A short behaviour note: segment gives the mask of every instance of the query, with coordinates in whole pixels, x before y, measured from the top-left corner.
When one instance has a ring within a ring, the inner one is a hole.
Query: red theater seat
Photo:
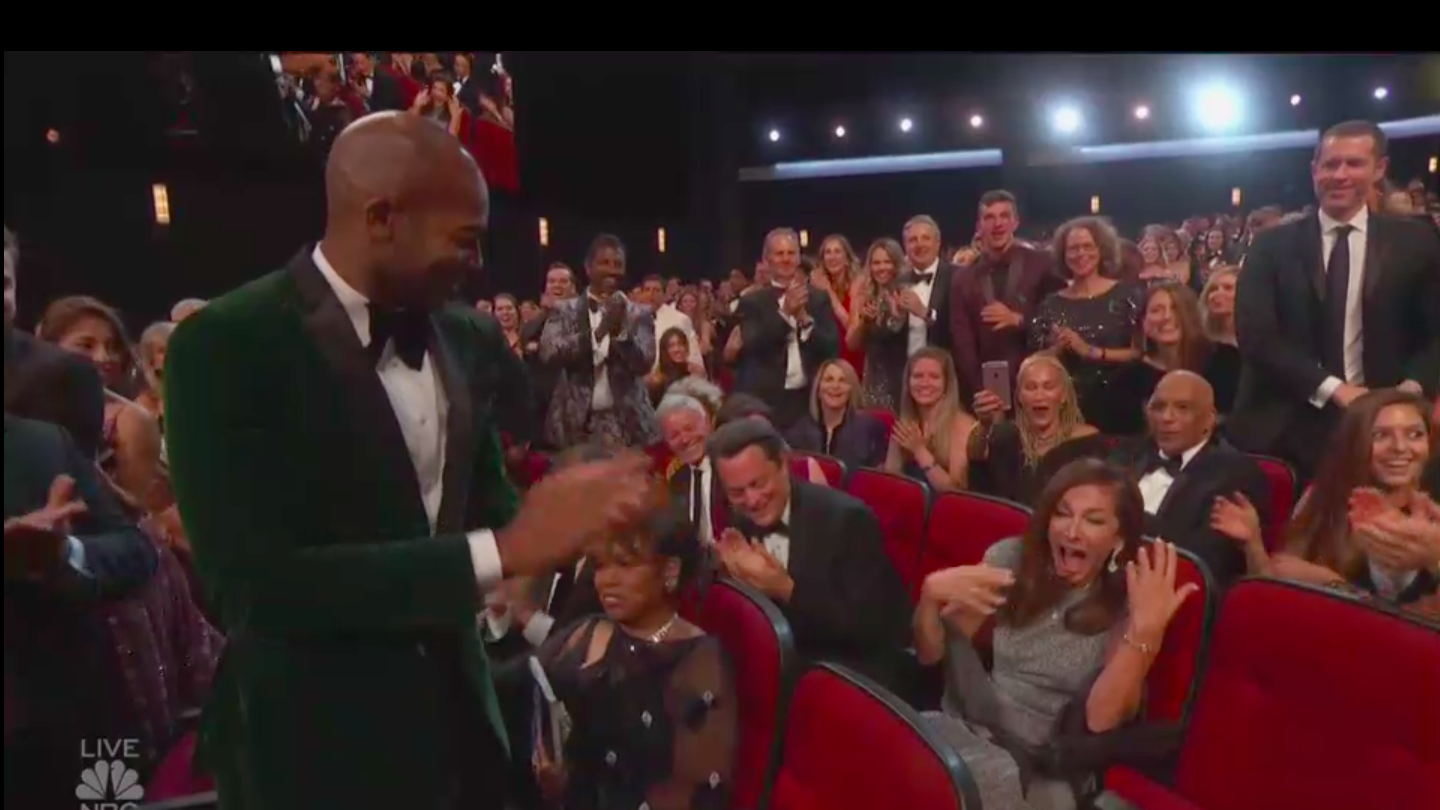
[[[1298,478],[1292,467],[1286,462],[1277,458],[1260,455],[1251,455],[1269,481],[1270,503],[1270,519],[1268,525],[1262,529],[1266,548],[1273,551],[1278,549],[1283,539],[1284,531],[1297,500]]]
[[[807,670],[798,680],[787,707],[780,765],[775,778],[768,810],[876,810],[883,807],[898,810],[962,810],[980,807],[977,787],[958,755],[926,729],[920,717],[900,700],[868,680],[839,666],[821,663]]]
[[[879,420],[885,427],[887,438],[893,429],[897,417],[895,413],[887,409],[877,408],[865,412]]]
[[[1030,519],[1030,509],[1010,501],[977,493],[961,492],[946,492],[937,496],[931,508],[926,525],[915,586],[911,597],[918,601],[920,585],[931,572],[956,566],[979,564],[986,550],[998,540],[1023,535]]]
[[[1176,586],[1192,583],[1198,586],[1198,592],[1190,596],[1177,612],[1167,629],[1161,649],[1147,676],[1145,712],[1145,720],[1157,723],[1183,723],[1196,688],[1206,649],[1206,643],[1215,608],[1216,592],[1207,570],[1192,553],[1177,547],[1178,557]]]
[[[846,469],[844,463],[838,458],[828,455],[817,453],[795,452],[793,456],[800,459],[812,459],[816,461],[831,487],[839,488],[844,484]]]
[[[1440,628],[1330,591],[1270,580],[1243,580],[1228,591],[1212,641],[1207,669],[1192,713],[1173,791],[1159,786],[1130,771],[1118,771],[1107,777],[1107,788],[1142,810],[1271,810],[1278,808],[1333,810],[1436,807],[1440,795]]]
[[[685,617],[719,640],[728,653],[735,671],[738,706],[739,739],[735,764],[735,787],[731,807],[742,810],[761,807],[766,778],[774,760],[779,735],[782,697],[795,655],[792,632],[787,621],[770,601],[744,584],[723,579],[713,584],[698,602],[681,607]]]
[[[887,553],[907,588],[913,592],[918,585],[919,557],[925,529],[928,501],[928,488],[920,482],[907,477],[869,468],[862,468],[854,471],[847,480],[845,488],[849,493],[867,504],[877,516],[884,536]]]
[[[150,802],[180,800],[214,790],[213,778],[205,774],[197,773],[194,762],[197,739],[197,732],[191,731],[183,735],[173,747],[164,755],[151,774],[145,786],[146,797]]]

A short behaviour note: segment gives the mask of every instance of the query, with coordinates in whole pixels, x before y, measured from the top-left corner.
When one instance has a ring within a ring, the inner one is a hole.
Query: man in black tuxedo
[[[76,775],[90,763],[79,760],[81,739],[118,739],[133,735],[114,644],[97,606],[101,600],[125,598],[146,583],[158,567],[157,549],[124,514],[98,477],[93,462],[82,455],[62,428],[48,423],[18,418],[7,413],[4,418],[5,582],[4,586],[6,726],[5,737],[5,806],[53,806],[58,798],[73,793]]]
[[[726,361],[738,363],[737,390],[756,396],[774,409],[777,427],[783,431],[806,415],[811,382],[820,363],[839,354],[839,332],[828,296],[811,296],[808,280],[799,272],[800,250],[798,235],[788,227],[772,230],[765,238],[764,261],[771,274],[770,287],[740,297],[736,312],[737,328],[730,334],[725,351]]]
[[[798,652],[810,659],[840,660],[892,686],[901,651],[908,642],[910,605],[903,583],[887,557],[878,519],[864,503],[841,491],[790,477],[788,449],[775,427],[763,421],[747,419],[726,424],[710,435],[708,452],[735,515],[735,526],[724,531],[716,547],[726,573],[760,590],[775,601],[792,626]]]
[[[1119,447],[1114,460],[1134,473],[1147,511],[1147,533],[1171,542],[1197,556],[1209,569],[1218,587],[1223,588],[1248,571],[1242,545],[1211,528],[1211,513],[1217,498],[1245,498],[1258,510],[1262,526],[1267,525],[1270,501],[1268,481],[1256,462],[1215,435],[1217,416],[1213,389],[1203,377],[1184,370],[1170,372],[1160,380],[1146,406],[1149,436]]]
[[[1258,237],[1248,255],[1237,293],[1237,336],[1244,361],[1236,404],[1225,431],[1243,450],[1280,456],[1296,464],[1303,478],[1310,479],[1341,411],[1368,389],[1399,386],[1434,397],[1440,377],[1440,238],[1416,221],[1369,212],[1365,196],[1387,170],[1386,135],[1373,123],[1356,120],[1327,129],[1316,151],[1311,171],[1320,208],[1315,215],[1271,229]]]
[[[923,346],[933,346],[952,351],[950,306],[952,278],[957,268],[941,255],[941,233],[936,221],[928,215],[918,215],[907,221],[901,234],[908,264],[903,277],[908,286],[901,299],[901,306],[909,313],[909,355]]]
[[[4,232],[4,358],[5,412],[12,414],[54,423],[64,427],[85,457],[94,460],[101,440],[103,425],[104,389],[97,371],[83,358],[15,330],[18,241],[7,227]]]

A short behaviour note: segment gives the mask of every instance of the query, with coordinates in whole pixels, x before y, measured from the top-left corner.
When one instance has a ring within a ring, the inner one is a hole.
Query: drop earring
[[[1107,564],[1107,569],[1109,573],[1114,574],[1119,570],[1119,555],[1122,547],[1117,545],[1112,551],[1112,553]]]

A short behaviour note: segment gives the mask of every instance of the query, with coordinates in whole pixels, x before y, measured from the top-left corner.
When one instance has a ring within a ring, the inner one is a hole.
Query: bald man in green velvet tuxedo
[[[327,168],[327,226],[322,243],[305,248],[284,268],[216,300],[177,328],[169,347],[166,380],[167,437],[176,493],[202,579],[230,640],[202,726],[201,761],[215,773],[225,810],[501,808],[506,761],[504,733],[476,623],[485,593],[504,576],[541,574],[572,560],[588,535],[635,518],[645,496],[644,462],[631,458],[563,471],[532,489],[522,505],[506,480],[492,414],[498,358],[507,350],[498,329],[441,304],[475,264],[489,209],[485,186],[473,161],[444,130],[419,117],[382,113],[362,119],[337,137]]]

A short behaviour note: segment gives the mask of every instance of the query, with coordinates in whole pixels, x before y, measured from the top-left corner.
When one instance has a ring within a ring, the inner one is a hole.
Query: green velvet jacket
[[[485,654],[476,631],[476,612],[482,608],[465,531],[503,526],[514,514],[518,496],[506,478],[492,408],[506,347],[497,327],[457,307],[432,316],[431,356],[448,401],[442,502],[433,536],[400,428],[371,359],[307,248],[286,267],[217,299],[178,327],[169,345],[165,379],[167,439],[175,492],[209,599],[230,639],[202,725],[200,761],[217,775],[223,807],[257,810],[438,806],[447,787],[446,746],[457,728],[504,736]],[[475,764],[500,792],[505,758]]]

